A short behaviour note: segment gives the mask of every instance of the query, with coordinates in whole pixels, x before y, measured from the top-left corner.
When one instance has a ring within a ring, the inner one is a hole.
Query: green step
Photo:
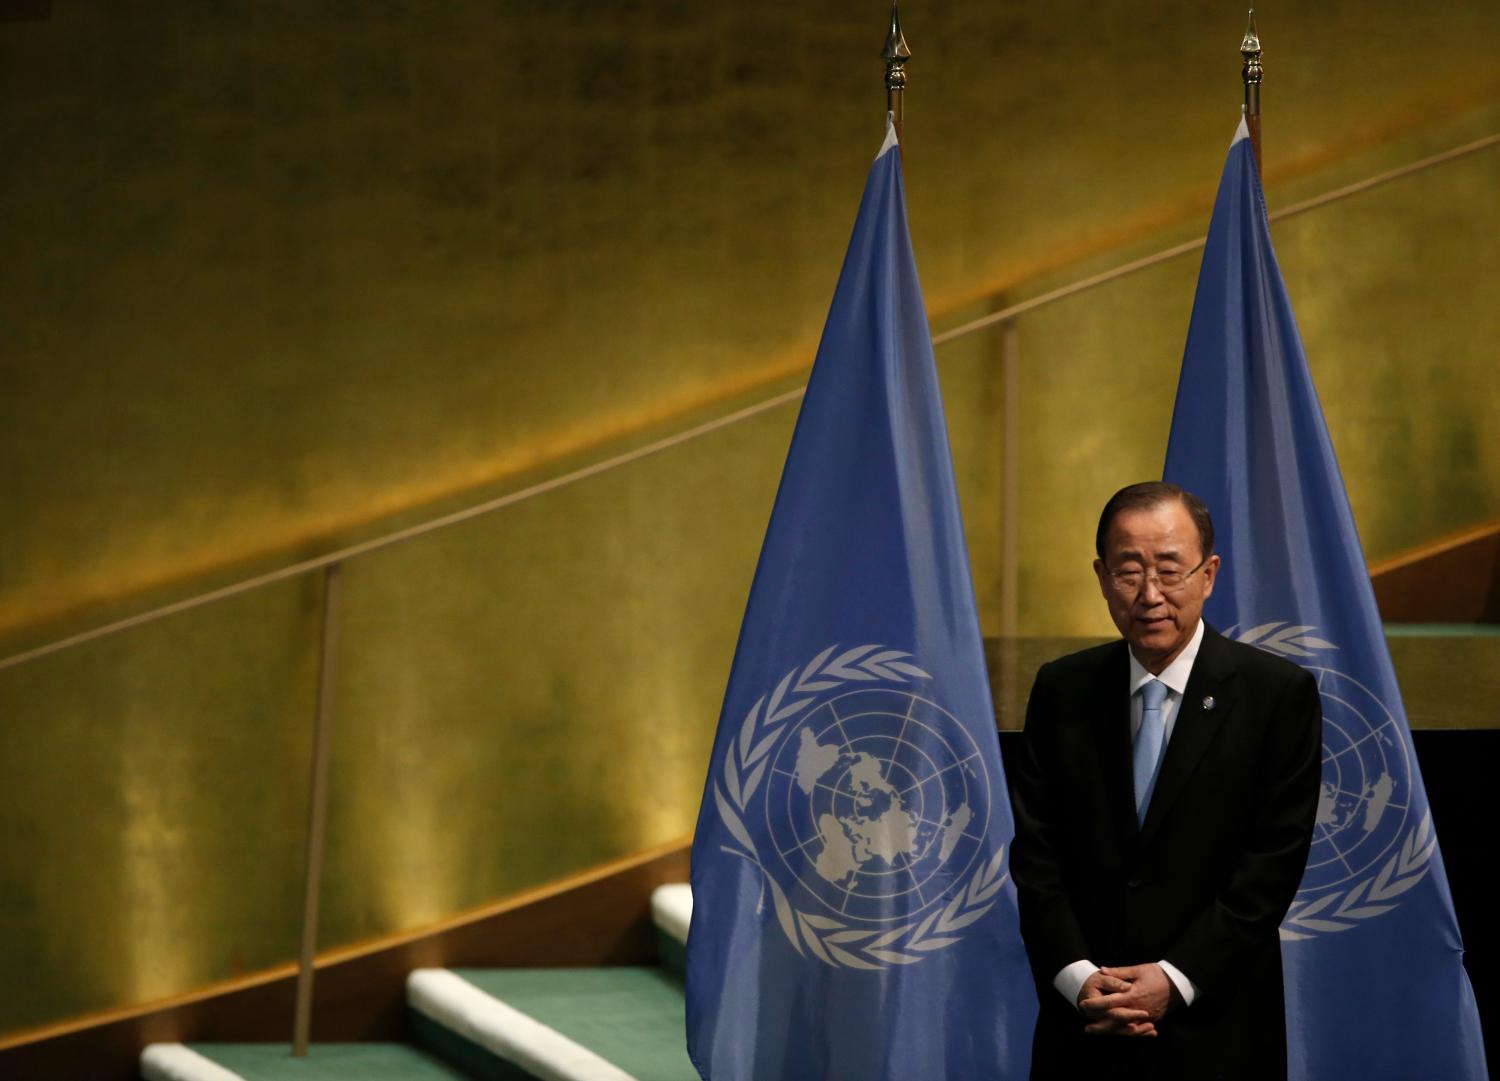
[[[653,892],[651,899],[651,911],[656,933],[658,959],[662,966],[681,978],[685,971],[685,946],[692,909],[691,890],[687,883],[658,886]]]
[[[293,1058],[289,1044],[155,1044],[142,1053],[141,1073],[145,1081],[469,1081],[468,1076],[416,1046],[391,1043],[313,1044],[305,1058]]]
[[[493,1081],[699,1081],[685,1049],[685,1005],[680,979],[660,968],[617,967],[588,969],[500,969],[418,970],[408,981],[408,1001],[413,1011],[413,1027],[420,1041],[476,1078]]]

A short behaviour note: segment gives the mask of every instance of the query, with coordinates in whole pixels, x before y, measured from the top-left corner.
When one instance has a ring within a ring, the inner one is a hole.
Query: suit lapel
[[[1109,651],[1098,678],[1093,681],[1095,699],[1092,712],[1098,729],[1093,744],[1099,748],[1109,819],[1122,825],[1122,841],[1129,841],[1137,833],[1132,771],[1131,708],[1128,694],[1129,678],[1128,645],[1122,640],[1118,649]]]
[[[1202,643],[1177,712],[1173,730],[1140,834],[1143,841],[1151,837],[1180,794],[1208,748],[1235,707],[1233,669],[1221,636],[1205,625]]]

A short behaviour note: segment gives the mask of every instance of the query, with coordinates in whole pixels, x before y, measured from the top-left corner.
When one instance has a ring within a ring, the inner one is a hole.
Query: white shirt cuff
[[[1099,970],[1099,966],[1085,959],[1071,963],[1058,972],[1053,981],[1053,985],[1072,1006],[1077,1007],[1078,996],[1086,980]]]
[[[1175,986],[1183,999],[1184,1005],[1190,1006],[1193,1002],[1198,993],[1198,988],[1183,972],[1169,962],[1163,960],[1158,962],[1159,966]]]

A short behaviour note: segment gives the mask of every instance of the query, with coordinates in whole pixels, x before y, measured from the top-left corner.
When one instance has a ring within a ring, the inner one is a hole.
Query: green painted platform
[[[467,1075],[448,1065],[427,1051],[413,1046],[389,1043],[322,1044],[311,1046],[307,1058],[292,1058],[288,1044],[189,1044],[192,1050],[247,1081],[470,1081]]]
[[[428,970],[413,974],[408,985],[410,1030],[421,1046],[387,1043],[318,1044],[302,1060],[292,1057],[288,1044],[162,1044],[142,1055],[145,1077],[160,1081],[699,1081],[685,1049],[685,1005],[682,982],[683,948],[690,916],[690,893],[683,885],[663,887],[652,900],[661,966],[596,968],[489,970],[482,969]]]
[[[680,981],[684,978],[686,961],[685,954],[685,944],[670,933],[657,928],[656,934],[658,958],[665,971]]]
[[[453,970],[454,974],[490,996],[583,1047],[638,1081],[699,1081],[685,1049],[685,1005],[681,981],[661,968],[620,967],[584,969]],[[491,1081],[545,1076],[523,1070],[415,1011],[412,1019],[419,1038],[441,1056],[462,1065],[468,1074]]]

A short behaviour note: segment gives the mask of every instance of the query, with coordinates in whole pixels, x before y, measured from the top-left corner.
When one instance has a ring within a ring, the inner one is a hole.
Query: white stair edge
[[[632,1076],[581,1045],[445,969],[418,969],[410,973],[407,980],[407,1003],[423,1015],[545,1081],[637,1081]]]
[[[657,927],[680,943],[685,944],[687,939],[693,904],[690,884],[682,883],[658,886],[652,893],[651,906],[653,921]]]
[[[155,1043],[147,1046],[141,1053],[140,1066],[142,1078],[146,1081],[245,1081],[240,1075],[223,1067],[181,1043]]]

